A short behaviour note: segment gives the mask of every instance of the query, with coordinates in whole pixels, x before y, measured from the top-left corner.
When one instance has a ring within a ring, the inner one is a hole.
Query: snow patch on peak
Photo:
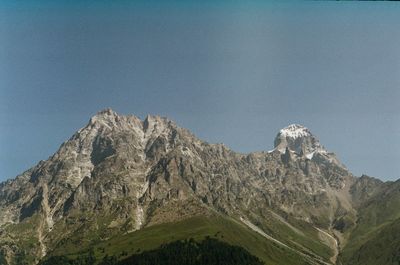
[[[290,151],[294,151],[297,155],[305,156],[309,159],[312,159],[316,153],[324,154],[328,152],[325,149],[320,143],[318,139],[311,133],[309,129],[301,125],[297,124],[292,124],[280,130],[276,137],[274,141],[274,148],[284,154],[287,147]]]
[[[308,154],[306,154],[306,158],[311,160],[313,158],[314,154],[316,151],[313,152]]]
[[[301,137],[305,137],[310,136],[312,135],[310,131],[305,127],[301,125],[297,124],[292,124],[280,130],[279,134],[282,136],[287,137],[293,138],[295,139]]]

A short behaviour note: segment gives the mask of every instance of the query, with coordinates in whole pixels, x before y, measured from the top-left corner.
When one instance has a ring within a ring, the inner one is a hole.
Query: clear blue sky
[[[0,5],[0,181],[13,177],[51,155],[78,129],[86,124],[90,117],[103,108],[110,107],[122,114],[134,114],[142,118],[149,113],[167,116],[209,142],[222,142],[236,151],[246,152],[272,149],[274,137],[280,128],[292,123],[300,123],[306,126],[357,175],[364,173],[387,180],[400,178],[400,5],[395,3],[353,2],[279,2],[239,4],[235,2],[203,3],[185,2],[138,2],[120,1],[116,3],[105,1],[79,3],[55,1],[2,1]]]

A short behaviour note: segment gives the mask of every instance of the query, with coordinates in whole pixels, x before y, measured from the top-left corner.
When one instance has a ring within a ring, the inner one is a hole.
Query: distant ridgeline
[[[95,264],[104,265],[175,265],[179,264],[192,265],[261,265],[265,264],[256,257],[251,255],[248,251],[241,247],[237,246],[233,246],[215,239],[208,237],[199,243],[192,239],[181,241],[177,241],[163,245],[156,249],[142,252],[125,258],[121,258],[127,253],[121,253],[120,257],[112,256],[105,256],[102,260],[98,261],[95,256],[93,250],[86,254],[82,255],[75,259],[69,258],[65,256],[54,256],[40,263],[39,265],[91,265]]]
[[[400,181],[386,182],[365,175],[356,177],[341,163],[336,154],[328,150],[310,130],[302,125],[292,124],[280,130],[275,137],[273,150],[244,154],[235,152],[222,144],[212,144],[200,139],[168,118],[151,115],[142,120],[134,115],[120,115],[107,108],[93,116],[86,125],[75,133],[48,159],[39,163],[13,179],[0,183],[0,265],[26,265],[173,264],[195,265],[200,264],[260,264],[279,265],[400,265]]]

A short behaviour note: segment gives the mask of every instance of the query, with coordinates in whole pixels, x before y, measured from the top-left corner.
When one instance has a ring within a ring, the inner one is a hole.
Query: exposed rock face
[[[143,121],[134,116],[121,116],[108,108],[92,117],[87,125],[66,141],[54,155],[16,178],[0,184],[0,248],[11,264],[15,263],[14,256],[21,254],[34,256],[36,262],[64,239],[81,232],[82,240],[94,232],[101,240],[119,233],[126,233],[159,223],[176,221],[199,214],[208,214],[213,211],[228,215],[238,220],[243,215],[249,220],[266,218],[273,212],[292,217],[326,229],[331,229],[335,222],[346,215],[355,215],[354,201],[363,200],[370,193],[368,185],[357,180],[337,159],[334,154],[328,152],[308,129],[299,125],[292,125],[280,131],[275,140],[275,150],[271,152],[262,152],[243,155],[234,152],[223,145],[206,143],[168,119],[156,116],[147,116]],[[16,231],[19,223],[29,222],[34,229],[24,231],[25,235],[38,242],[37,246],[25,251]],[[357,190],[357,195],[349,189],[356,183],[352,190]]]
[[[324,147],[320,144],[319,140],[305,127],[297,124],[293,124],[280,130],[274,141],[274,147],[283,153],[286,147],[290,150],[299,154],[304,153],[302,154],[306,155],[310,154],[316,151],[320,152],[325,153],[327,152]]]
[[[287,149],[298,156],[304,156],[311,160],[313,159],[321,163],[327,163],[325,164],[334,163],[340,167],[345,169],[345,166],[339,162],[334,153],[328,152],[323,145],[319,142],[318,138],[311,133],[309,129],[301,125],[296,124],[292,124],[280,130],[276,137],[274,141],[274,148],[282,153],[285,153]]]

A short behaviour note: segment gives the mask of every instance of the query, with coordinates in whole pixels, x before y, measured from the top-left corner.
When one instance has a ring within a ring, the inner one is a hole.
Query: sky
[[[340,160],[356,175],[366,174],[385,180],[394,180],[400,177],[400,4],[384,2],[284,2],[192,1],[79,1],[1,1],[0,6],[0,181],[12,178],[50,156],[97,112],[109,106],[119,114],[133,114],[142,118],[149,114],[167,116],[202,139],[212,143],[223,143],[235,151],[245,153],[272,149],[274,138],[281,128],[293,123],[298,123],[308,127],[327,149],[336,153]]]

